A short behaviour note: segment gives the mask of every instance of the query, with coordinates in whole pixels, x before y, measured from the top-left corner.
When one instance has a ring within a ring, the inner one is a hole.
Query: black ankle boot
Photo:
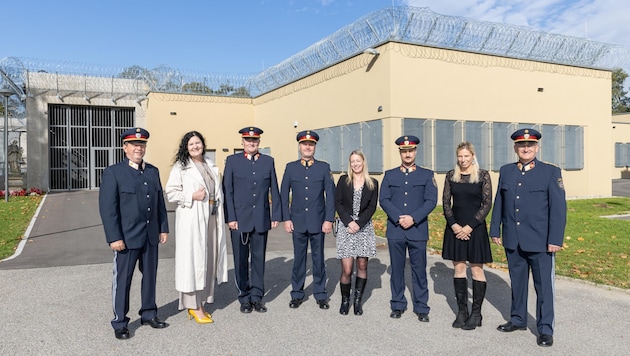
[[[469,316],[468,314],[467,301],[468,303],[467,286],[467,278],[454,278],[454,287],[458,308],[458,312],[455,320],[452,324],[452,328],[461,328],[465,323]]]
[[[362,305],[362,299],[367,279],[356,277],[355,281],[355,285],[354,308],[354,314],[357,315],[361,315],[363,314]]]
[[[472,306],[471,313],[465,324],[462,328],[464,330],[474,330],[478,326],[482,326],[481,306],[485,297],[486,288],[487,284],[485,281],[481,281],[473,280],[473,301]]]
[[[351,285],[349,282],[348,284],[340,283],[340,287],[342,298],[342,300],[339,312],[343,315],[347,315],[349,313],[350,305],[350,295]]]

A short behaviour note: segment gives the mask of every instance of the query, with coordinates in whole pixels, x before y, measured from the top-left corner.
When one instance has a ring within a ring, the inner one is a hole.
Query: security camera
[[[293,123],[293,127],[296,128],[297,128],[298,124],[298,121],[294,121]]]

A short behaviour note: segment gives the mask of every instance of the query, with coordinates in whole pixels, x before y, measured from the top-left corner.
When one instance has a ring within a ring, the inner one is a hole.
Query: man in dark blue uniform
[[[408,251],[412,272],[412,290],[413,310],[420,322],[429,322],[428,289],[426,273],[426,247],[429,236],[428,231],[428,216],[437,205],[437,187],[433,171],[416,166],[415,161],[418,145],[420,141],[416,136],[406,135],[397,139],[395,143],[398,147],[402,163],[399,167],[386,171],[381,186],[379,203],[388,216],[386,234],[390,256],[391,270],[390,284],[392,296],[390,303],[391,311],[390,317],[398,319],[407,308],[407,301],[404,295],[405,287],[405,280],[404,273],[406,257]]]
[[[264,281],[265,260],[268,232],[272,228],[277,227],[282,219],[282,213],[276,172],[273,158],[258,151],[262,130],[256,127],[248,127],[240,130],[244,152],[235,154],[227,158],[223,182],[223,189],[225,197],[225,214],[230,230],[234,261],[236,285],[239,292],[238,299],[241,304],[240,311],[244,313],[251,313],[252,309],[258,312],[266,312],[268,308],[261,302],[265,292]],[[251,280],[250,277],[250,252],[251,254]],[[272,201],[270,209],[269,195]]]
[[[328,298],[326,287],[326,276],[324,254],[324,238],[326,234],[331,232],[335,213],[335,187],[330,167],[328,163],[314,159],[316,144],[319,139],[318,134],[313,131],[301,131],[297,136],[301,159],[287,164],[282,181],[281,194],[285,230],[292,234],[294,250],[294,260],[292,274],[292,286],[290,308],[298,308],[305,298],[304,289],[306,270],[307,249],[309,242],[311,247],[313,270],[313,292],[320,309],[329,309]]]
[[[539,149],[538,142],[541,137],[540,133],[533,129],[519,129],[510,136],[515,141],[514,150],[518,156],[518,162],[501,167],[490,227],[490,235],[495,243],[504,246],[507,257],[512,289],[511,316],[509,322],[498,327],[498,331],[509,332],[517,330],[525,330],[527,325],[527,303],[529,276],[530,268],[537,296],[536,318],[538,335],[537,342],[539,346],[553,346],[554,312],[554,297],[555,253],[561,249],[563,242],[567,208],[561,171],[558,167],[537,160],[536,155]]]
[[[126,315],[129,309],[129,291],[136,264],[139,260],[139,268],[142,274],[141,293],[141,308],[139,312],[142,325],[149,325],[154,328],[164,328],[169,325],[157,318],[156,291],[156,279],[158,260],[158,243],[166,243],[168,236],[168,219],[158,169],[143,160],[149,132],[141,128],[133,128],[122,133],[123,149],[126,157],[119,163],[108,167],[104,170],[99,195],[99,209],[107,241],[114,253],[112,298],[113,302],[114,318],[111,322],[117,339],[128,339],[130,335],[127,326],[130,319]]]

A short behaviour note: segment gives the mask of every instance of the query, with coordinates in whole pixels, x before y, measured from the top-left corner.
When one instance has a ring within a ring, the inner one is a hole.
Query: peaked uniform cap
[[[405,135],[400,137],[395,141],[395,143],[399,149],[409,149],[416,148],[420,141],[418,137],[411,135]]]
[[[524,129],[520,129],[516,131],[511,135],[511,139],[516,143],[517,142],[537,142],[541,139],[542,135],[539,131],[530,128],[526,128]]]
[[[259,138],[263,134],[263,130],[259,128],[251,126],[250,127],[246,127],[242,129],[237,132],[244,138],[250,137],[253,138]]]
[[[131,128],[121,133],[121,138],[123,143],[126,142],[137,141],[146,142],[148,139],[150,135],[148,131],[142,128],[137,127],[135,128]]]
[[[298,133],[296,139],[298,142],[309,141],[316,143],[319,141],[319,135],[315,132],[310,130],[306,130]]]

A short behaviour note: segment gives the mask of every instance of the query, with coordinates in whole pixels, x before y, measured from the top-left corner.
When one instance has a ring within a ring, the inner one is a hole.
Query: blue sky
[[[90,1],[64,0],[30,0],[26,1],[5,1],[1,6],[4,37],[0,42],[0,57],[20,57],[124,67],[134,65],[150,68],[165,65],[178,69],[209,73],[255,73],[278,63],[367,14],[386,7],[406,5],[426,7],[440,14],[470,17],[479,20],[527,26],[540,30],[623,45],[630,51],[630,0],[584,0],[570,1],[548,0],[318,0],[181,0],[177,1],[113,0]],[[630,62],[623,67],[629,72]]]

